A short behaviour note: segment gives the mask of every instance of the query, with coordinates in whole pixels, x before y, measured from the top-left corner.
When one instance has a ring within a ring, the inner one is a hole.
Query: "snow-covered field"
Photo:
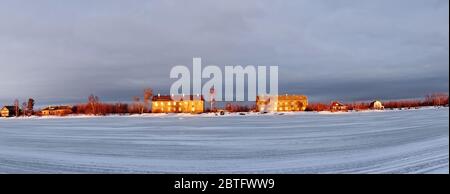
[[[449,173],[449,108],[429,109],[374,112],[361,112],[334,114],[328,113],[299,113],[280,115],[269,114],[245,116],[238,115],[224,116],[202,115],[157,115],[135,116],[115,116],[88,118],[84,117],[54,118],[0,119],[0,173]]]

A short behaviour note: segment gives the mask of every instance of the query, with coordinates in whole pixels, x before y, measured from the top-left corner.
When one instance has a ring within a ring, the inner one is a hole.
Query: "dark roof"
[[[68,106],[51,106],[47,107],[41,110],[55,110],[68,109],[72,109],[72,107]]]
[[[171,96],[167,95],[163,95],[159,96],[154,96],[152,97],[152,101],[169,101],[171,100]]]
[[[5,108],[9,110],[10,111],[15,111],[15,106],[5,106],[1,109]]]
[[[278,95],[278,100],[306,100],[307,98],[306,96],[302,95],[280,95],[279,97]]]
[[[194,95],[183,95],[185,96],[177,95],[173,96],[169,95],[161,95],[157,96],[153,96],[152,98],[152,101],[175,101],[175,99],[180,99],[180,101],[187,100],[192,100],[200,97],[201,100],[204,100],[203,95],[198,95],[200,96]]]

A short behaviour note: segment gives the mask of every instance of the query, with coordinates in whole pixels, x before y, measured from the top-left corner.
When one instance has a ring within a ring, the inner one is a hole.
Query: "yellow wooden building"
[[[1,118],[2,117],[10,117],[15,116],[17,115],[15,106],[4,106],[0,111]],[[19,111],[20,113],[20,110]]]
[[[63,116],[67,115],[72,114],[72,107],[68,106],[49,106],[41,110],[41,114],[44,116],[48,116],[52,115],[59,116]]]
[[[202,95],[187,95],[179,96],[159,95],[152,98],[152,113],[192,113],[196,114],[204,112],[204,99]]]
[[[304,95],[289,95],[285,94],[287,95],[271,96],[257,96],[256,101],[256,105],[257,111],[262,112],[285,112],[300,111],[304,111],[308,105],[308,100],[306,96]]]

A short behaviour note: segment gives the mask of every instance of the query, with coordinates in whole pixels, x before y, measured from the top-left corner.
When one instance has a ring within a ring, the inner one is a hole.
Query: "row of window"
[[[201,108],[195,109],[197,108],[193,107],[189,110],[190,109],[184,109],[180,107],[176,108],[172,108],[168,107],[170,108],[162,108],[154,110],[154,111],[159,112],[192,112],[203,111],[203,109]]]
[[[154,102],[154,104],[156,107],[161,106],[179,106],[180,104],[187,105],[190,103],[187,101],[183,101],[185,102]],[[191,102],[191,104],[194,106],[201,105],[204,103],[202,102]]]
[[[303,102],[294,101],[290,101],[292,102],[277,102],[276,104],[279,106],[284,106],[282,105],[286,106],[291,105],[291,106],[295,106]],[[267,102],[259,101],[258,104],[264,104]]]
[[[277,109],[279,111],[298,111],[301,110],[297,107],[295,108],[291,108],[289,107],[285,108],[282,107]]]
[[[284,106],[280,105],[277,105],[273,107],[275,108],[279,107],[284,108],[282,107],[286,108],[290,108],[293,109],[303,107],[301,106],[296,105]],[[265,105],[260,105],[259,107],[263,108],[267,107]]]

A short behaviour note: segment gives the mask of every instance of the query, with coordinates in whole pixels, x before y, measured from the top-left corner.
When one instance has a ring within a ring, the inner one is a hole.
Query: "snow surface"
[[[92,117],[80,116],[60,118],[52,117],[16,118],[0,119],[0,173],[449,173],[449,108],[428,108],[416,110],[355,112],[338,114],[332,113],[287,113],[283,115],[273,114],[251,114],[244,116],[237,114],[218,116],[211,114],[194,115],[166,114],[153,115]]]

